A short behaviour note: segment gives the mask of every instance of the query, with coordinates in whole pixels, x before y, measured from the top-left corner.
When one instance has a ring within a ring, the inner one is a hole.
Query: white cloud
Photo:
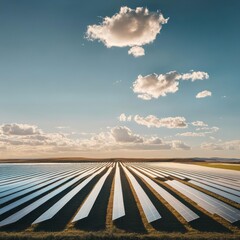
[[[193,70],[189,73],[182,74],[181,79],[184,80],[191,80],[193,82],[197,80],[201,80],[208,79],[209,77],[208,73],[199,71],[193,71]]]
[[[181,141],[175,140],[169,141],[165,141],[158,137],[154,136],[144,137],[134,133],[133,131],[125,126],[117,126],[112,128],[107,132],[103,132],[94,136],[90,139],[83,141],[81,144],[85,146],[86,149],[103,150],[108,150],[110,151],[122,149],[127,150],[168,150],[172,149],[183,150],[187,150],[191,147]]]
[[[39,134],[41,132],[39,128],[38,130],[38,127],[34,125],[24,124],[10,123],[12,124],[6,124],[0,125],[0,134],[9,135],[32,135]]]
[[[205,150],[234,150],[232,151],[236,150],[240,150],[240,140],[230,140],[232,141],[228,141],[216,143],[203,143],[201,144],[201,148]]]
[[[203,131],[204,129],[205,133],[214,133],[220,130],[219,129],[219,128],[215,126],[213,127],[203,127],[195,129],[198,131]]]
[[[142,117],[138,115],[134,115],[134,120],[137,124],[142,125],[149,127],[154,127],[158,128],[162,127],[171,128],[186,128],[187,126],[186,119],[183,117],[176,117],[158,118],[153,115],[149,115],[146,117]]]
[[[166,96],[169,93],[174,93],[178,91],[179,87],[179,81],[182,80],[190,80],[194,81],[199,80],[208,79],[209,75],[207,73],[203,72],[193,72],[189,73],[181,74],[175,71],[172,71],[165,74],[152,74],[144,76],[140,75],[138,77],[133,83],[133,92],[138,94],[138,97],[145,100],[149,100],[153,98],[158,98],[162,96]]]
[[[195,129],[198,131],[203,131],[201,132],[188,132],[180,133],[176,134],[176,136],[191,137],[204,137],[208,134],[212,134],[217,132],[218,130],[219,132],[219,128],[214,126],[215,127],[203,127]],[[208,125],[206,124],[201,121],[195,121],[197,122],[192,122],[192,125],[197,126],[201,126]]]
[[[57,126],[56,129],[69,129],[71,127],[67,126]]]
[[[199,92],[196,96],[196,98],[204,98],[212,95],[212,92],[208,91],[209,90],[205,90],[201,92]]]
[[[179,133],[175,135],[177,136],[192,137],[204,137],[205,135],[205,133],[199,132],[185,132],[183,133]]]
[[[132,116],[131,115],[127,116],[123,113],[118,117],[119,121],[123,122],[130,121],[132,120]]]
[[[124,126],[118,126],[111,129],[111,134],[115,140],[116,142],[120,142],[124,143],[128,142],[137,143],[142,143],[144,142],[143,138],[138,135],[132,133],[132,131],[128,128]]]
[[[119,120],[123,122],[129,121],[135,121],[137,124],[146,126],[150,128],[150,127],[154,127],[158,128],[162,127],[171,128],[186,128],[188,125],[185,118],[183,117],[176,117],[158,118],[153,115],[149,115],[145,117],[138,115],[133,116],[131,115],[128,116],[123,113],[119,116]]]
[[[0,126],[0,143],[5,143],[3,144],[7,147],[12,146],[32,146],[30,147],[39,146],[59,146],[74,145],[75,143],[74,141],[68,138],[66,134],[56,133],[45,133],[35,125],[23,124],[11,123],[13,124],[4,124]]]
[[[209,125],[207,124],[202,121],[195,121],[191,123],[193,124],[191,125],[198,127],[206,127]]]
[[[147,8],[139,7],[135,9],[130,8],[125,6],[120,8],[120,11],[111,17],[105,17],[102,22],[98,25],[89,25],[87,29],[86,36],[89,40],[98,40],[104,44],[107,48],[114,47],[127,47],[142,46],[146,44],[152,43],[160,32],[162,25],[167,23],[168,19],[165,19],[160,12],[150,12]]]
[[[144,48],[137,46],[133,46],[135,47],[130,48],[128,52],[129,55],[133,55],[134,57],[138,57],[146,55],[145,54],[145,52]]]
[[[178,140],[175,140],[172,142],[173,146],[174,149],[189,150],[192,148],[183,142]]]
[[[6,153],[17,156],[25,154],[31,156],[31,154],[53,154],[77,152],[88,152],[105,150],[103,151],[126,150],[159,150],[180,149],[187,150],[188,148],[186,144],[182,142],[170,141],[165,141],[155,136],[141,136],[133,132],[132,130],[125,126],[118,126],[110,128],[107,131],[96,134],[91,133],[90,138],[80,139],[72,138],[72,134],[50,133],[46,133],[34,125],[28,125],[28,128],[38,129],[35,135],[31,132],[15,135],[11,134],[7,131],[0,133],[0,149]],[[21,124],[17,124],[21,130],[18,129],[18,133],[26,129],[26,126]]]

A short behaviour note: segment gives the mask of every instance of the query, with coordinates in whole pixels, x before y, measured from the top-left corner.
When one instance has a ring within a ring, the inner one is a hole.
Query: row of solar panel
[[[16,222],[29,214],[49,200],[68,189],[71,189],[33,222],[33,224],[39,223],[53,218],[58,212],[96,176],[105,172],[98,181],[72,220],[72,222],[78,221],[84,218],[88,217],[106,180],[113,168],[112,164],[108,163],[83,164],[66,167],[62,166],[58,169],[54,168],[44,172],[44,167],[41,168],[41,173],[32,178],[32,170],[26,172],[20,176],[16,170],[14,176],[11,180],[5,173],[5,177],[0,180],[4,187],[0,188],[0,214],[3,214],[13,209],[20,207],[21,209],[1,220],[0,226],[4,226]],[[137,180],[135,176],[140,177],[159,197],[164,199],[188,222],[198,219],[199,216],[158,184],[155,180],[157,177],[165,181],[170,186],[196,203],[207,211],[213,214],[217,214],[232,223],[240,220],[240,211],[233,207],[200,191],[188,186],[181,182],[174,180],[167,180],[171,175],[181,180],[189,178],[190,174],[184,175],[175,169],[172,171],[165,166],[163,168],[155,167],[150,164],[133,164],[135,163],[122,164],[116,163],[114,183],[113,205],[112,220],[116,220],[125,216],[125,211],[122,184],[121,183],[120,165],[125,173],[140,203],[148,223],[161,219],[161,215]],[[238,202],[239,198],[223,191],[210,186],[205,185],[199,181],[191,180],[190,183],[227,198],[231,197],[231,200]],[[4,185],[8,181],[9,185]]]

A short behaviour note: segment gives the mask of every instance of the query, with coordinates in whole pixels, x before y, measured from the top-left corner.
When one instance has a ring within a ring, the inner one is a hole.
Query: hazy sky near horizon
[[[176,0],[116,1],[40,0],[36,1],[26,0],[1,0],[0,6],[0,158],[13,157],[77,156],[96,157],[214,157],[240,157],[240,97],[239,93],[240,33],[240,1],[230,1],[214,0],[206,1]]]

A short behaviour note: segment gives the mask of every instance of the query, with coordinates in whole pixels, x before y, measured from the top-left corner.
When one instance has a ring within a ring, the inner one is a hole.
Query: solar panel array
[[[105,184],[110,182],[112,191],[106,192],[110,200],[107,205],[113,210],[106,212],[114,225],[118,220],[125,221],[131,213],[131,208],[127,205],[131,196],[140,216],[146,219],[149,224],[161,224],[161,221],[167,221],[164,217],[163,210],[156,203],[156,199],[167,206],[168,210],[175,212],[173,217],[178,218],[187,223],[200,221],[202,214],[206,211],[214,220],[216,215],[232,224],[240,220],[240,174],[236,171],[206,168],[196,165],[176,163],[140,162],[113,163],[109,162],[88,162],[88,163],[16,164],[0,164],[0,230],[7,225],[16,226],[29,217],[33,226],[40,225],[53,219],[57,216],[64,217],[63,211],[75,200],[76,210],[69,218],[68,224],[73,224],[89,217],[92,212],[97,201],[101,203],[100,193],[106,191]],[[84,200],[78,201],[77,196],[82,196]],[[84,191],[88,187],[89,194]],[[147,195],[150,190],[153,195]],[[130,196],[128,190],[133,194]]]

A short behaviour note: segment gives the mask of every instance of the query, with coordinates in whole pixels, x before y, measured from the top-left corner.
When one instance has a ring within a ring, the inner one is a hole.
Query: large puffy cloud
[[[4,124],[0,126],[0,143],[2,143],[6,146],[40,146],[58,146],[75,145],[74,141],[68,138],[67,135],[59,133],[45,133],[39,128],[35,125],[25,124],[10,123],[12,124]]]
[[[205,90],[201,92],[199,92],[196,96],[196,98],[204,98],[212,95],[212,92],[208,91],[209,90]]]
[[[113,137],[116,141],[117,142],[121,142],[125,143],[128,142],[139,143],[143,143],[143,138],[138,135],[132,133],[132,131],[128,128],[124,126],[118,126],[120,127],[115,127],[111,129],[111,133]]]
[[[166,96],[169,93],[174,93],[178,91],[179,87],[179,81],[182,80],[189,80],[193,81],[207,79],[210,77],[207,73],[198,71],[199,72],[193,72],[182,74],[179,73],[175,71],[172,71],[165,74],[152,74],[144,76],[140,75],[138,77],[133,83],[133,92],[138,94],[138,97],[145,100],[149,100],[153,98],[158,98],[162,96]]]
[[[240,140],[233,140],[229,141],[214,143],[202,143],[201,148],[205,150],[240,150]]]
[[[126,46],[134,47],[138,47],[153,42],[156,38],[157,34],[159,34],[163,24],[166,24],[168,20],[164,18],[160,12],[150,12],[147,8],[139,7],[135,9],[130,8],[125,6],[120,8],[120,11],[111,17],[105,17],[102,22],[98,25],[89,25],[87,29],[86,36],[89,40],[98,40],[102,42],[107,48],[114,47],[128,47]]]
[[[11,135],[35,135],[40,133],[41,132],[39,128],[38,130],[38,127],[34,125],[24,124],[10,123],[12,124],[6,124],[0,125],[0,134]]]
[[[137,124],[146,126],[150,128],[150,127],[154,127],[158,128],[162,127],[171,128],[186,128],[188,125],[185,118],[183,117],[176,117],[158,118],[153,115],[149,115],[145,117],[138,115],[133,116],[131,115],[128,116],[123,113],[119,116],[119,120],[123,122],[130,121],[134,120]]]

